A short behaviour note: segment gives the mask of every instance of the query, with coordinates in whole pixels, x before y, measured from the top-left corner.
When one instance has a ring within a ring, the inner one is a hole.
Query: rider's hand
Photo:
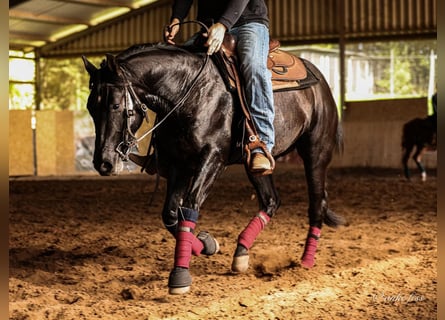
[[[206,54],[211,55],[215,52],[219,51],[221,47],[224,37],[226,31],[226,27],[222,24],[221,23],[217,23],[212,25],[209,29],[208,35],[208,39],[205,45],[208,46],[208,50]]]
[[[171,21],[171,22],[169,26],[165,29],[164,37],[165,41],[169,43],[174,45],[175,43],[173,40],[180,29],[180,27],[178,23],[180,22],[179,19],[175,18]]]

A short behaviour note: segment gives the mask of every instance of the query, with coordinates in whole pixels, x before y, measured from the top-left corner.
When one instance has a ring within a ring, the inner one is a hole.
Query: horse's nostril
[[[103,175],[107,175],[111,174],[113,167],[113,166],[110,162],[106,161],[103,161],[100,166],[99,171],[100,174]]]

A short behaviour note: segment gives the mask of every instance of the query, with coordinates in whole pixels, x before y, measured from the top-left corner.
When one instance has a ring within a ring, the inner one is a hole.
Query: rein
[[[131,129],[131,120],[135,114],[135,110],[133,107],[135,101],[135,105],[140,107],[146,121],[149,122],[147,110],[149,109],[145,104],[141,102],[136,93],[131,82],[127,78],[123,72],[122,76],[125,82],[124,89],[125,95],[124,109],[126,121],[124,122],[126,127],[124,132],[123,139],[116,148],[116,151],[120,156],[123,161],[128,161],[129,157],[128,156],[132,147],[152,133],[164,123],[168,118],[172,114],[181,107],[190,95],[197,82],[208,62],[209,57],[206,53],[203,63],[195,77],[193,79],[190,86],[181,98],[166,115],[151,128],[148,130],[138,138],[134,134]],[[190,23],[196,23],[200,25],[208,32],[208,29],[206,25],[198,21],[185,21],[174,25],[180,25]],[[170,29],[170,26],[165,27]]]

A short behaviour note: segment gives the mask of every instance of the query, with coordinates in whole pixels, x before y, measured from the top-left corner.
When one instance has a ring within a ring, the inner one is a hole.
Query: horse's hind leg
[[[259,203],[259,212],[251,219],[249,223],[239,236],[236,250],[235,251],[232,264],[232,271],[237,272],[243,272],[247,271],[249,263],[249,258],[248,251],[252,246],[256,238],[264,228],[278,209],[280,202],[278,194],[274,185],[272,175],[260,176],[254,176],[246,169],[249,179],[255,188]]]
[[[425,147],[421,146],[418,145],[416,151],[413,156],[413,159],[415,162],[421,175],[421,179],[422,181],[426,181],[427,175],[426,170],[421,161],[422,156],[426,149]]]
[[[411,178],[411,175],[408,163],[413,147],[414,146],[410,145],[408,146],[404,146],[403,149],[402,163],[403,165],[405,178],[408,180],[412,179]]]
[[[321,233],[323,222],[330,226],[336,226],[346,223],[343,219],[328,208],[328,201],[326,187],[326,182],[327,168],[331,160],[333,151],[333,147],[329,147],[330,143],[329,141],[313,143],[308,135],[301,138],[298,147],[298,151],[304,162],[305,172],[308,187],[309,205],[308,212],[310,229],[309,229],[302,258],[301,265],[306,268],[310,268],[314,266],[316,250]]]

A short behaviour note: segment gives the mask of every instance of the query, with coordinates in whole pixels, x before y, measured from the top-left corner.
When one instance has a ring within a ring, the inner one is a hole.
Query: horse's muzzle
[[[109,161],[105,161],[104,159],[96,168],[96,169],[102,177],[103,176],[108,176],[112,175],[114,171],[114,167],[112,163]]]

